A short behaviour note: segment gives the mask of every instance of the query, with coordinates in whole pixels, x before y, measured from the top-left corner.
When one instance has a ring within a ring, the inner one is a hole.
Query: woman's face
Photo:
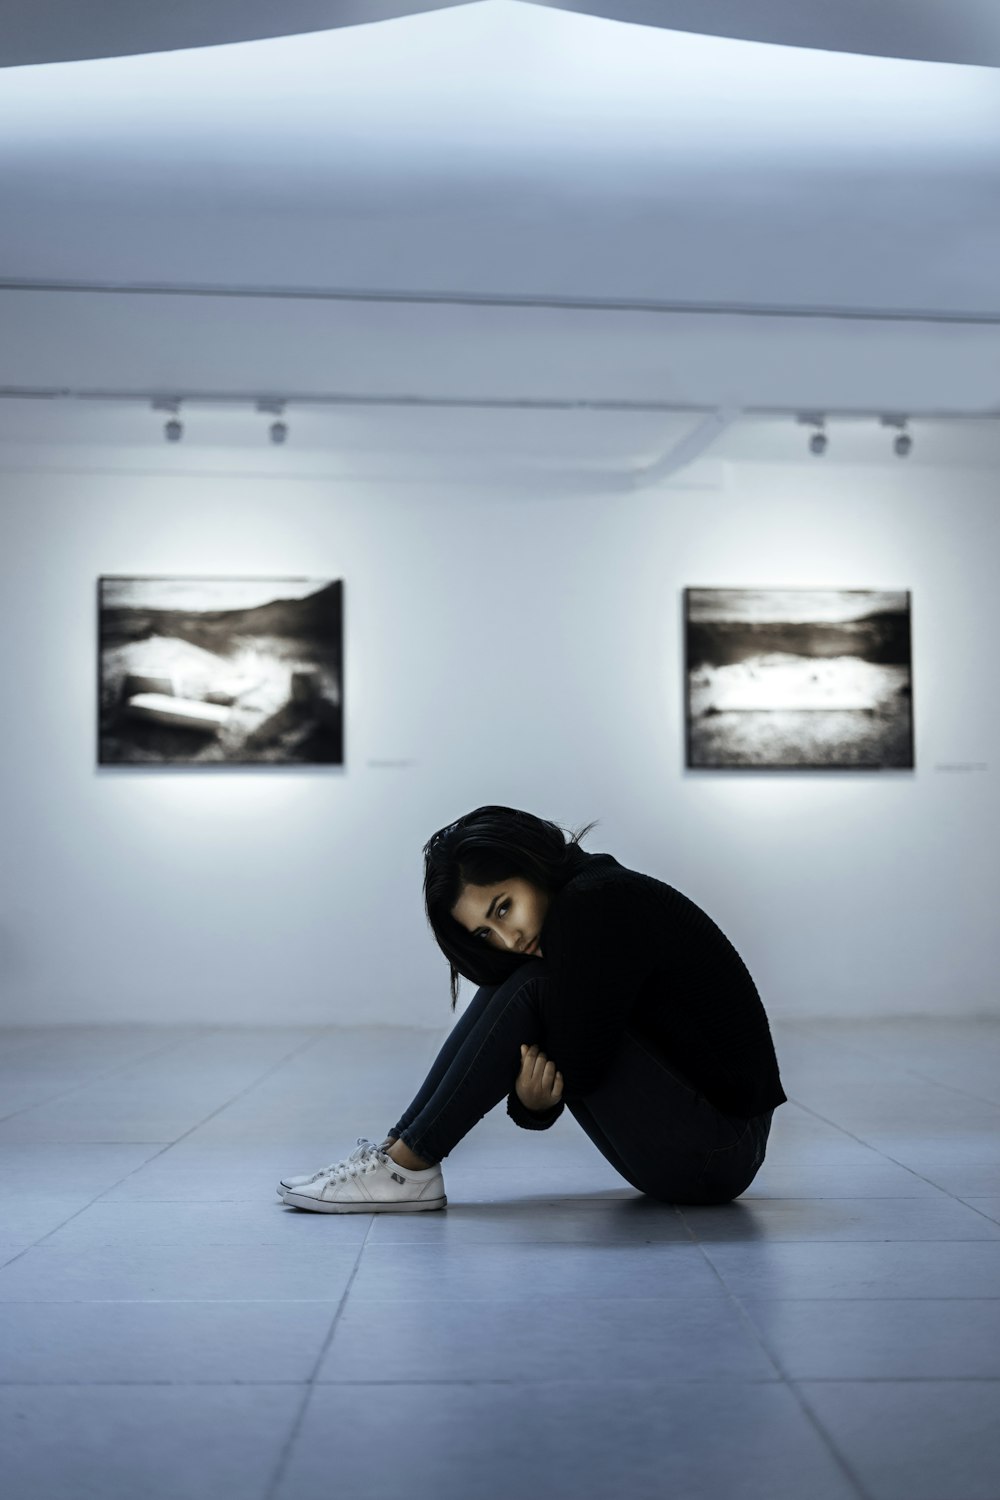
[[[531,951],[527,956],[542,957],[541,949],[536,946],[550,901],[547,893],[524,878],[515,877],[492,885],[466,885],[452,911],[453,917],[481,942],[494,949],[516,953]]]

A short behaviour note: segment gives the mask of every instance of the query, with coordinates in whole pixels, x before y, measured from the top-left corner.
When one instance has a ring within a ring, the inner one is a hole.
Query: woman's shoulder
[[[541,947],[546,960],[558,967],[566,963],[586,969],[610,951],[618,955],[617,962],[634,969],[655,962],[669,918],[662,907],[659,895],[649,890],[641,873],[629,869],[610,856],[596,856],[553,896],[541,928]]]
[[[659,888],[665,892],[673,889],[656,878],[624,865],[611,854],[586,851],[580,851],[588,856],[579,862],[563,890],[567,893],[598,891],[609,893],[623,891],[634,894]]]
[[[579,865],[570,879],[553,898],[550,911],[564,920],[584,920],[612,909],[624,913],[637,908],[646,907],[651,899],[659,899],[660,891],[667,894],[671,888],[622,864],[611,854],[593,853]]]
[[[610,854],[594,853],[580,863],[569,881],[554,898],[550,910],[567,925],[608,918],[613,912],[625,924],[647,926],[652,921],[682,930],[712,921],[690,897],[660,878],[626,866]]]

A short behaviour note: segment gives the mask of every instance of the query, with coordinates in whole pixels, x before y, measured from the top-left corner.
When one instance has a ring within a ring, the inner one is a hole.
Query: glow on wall
[[[303,578],[167,577],[106,576],[99,579],[99,702],[98,761],[105,765],[343,764],[343,582]]]

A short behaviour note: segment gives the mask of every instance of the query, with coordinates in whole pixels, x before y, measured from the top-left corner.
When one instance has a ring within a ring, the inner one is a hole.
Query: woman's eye
[[[497,912],[498,917],[508,909],[510,903],[505,901],[498,907]],[[491,935],[489,931],[485,929],[481,929],[479,935],[484,941],[489,942]]]

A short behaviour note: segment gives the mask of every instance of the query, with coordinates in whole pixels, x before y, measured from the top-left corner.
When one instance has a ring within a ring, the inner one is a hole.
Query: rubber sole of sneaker
[[[437,1199],[392,1203],[346,1203],[324,1202],[292,1192],[286,1192],[283,1196],[286,1203],[294,1207],[315,1211],[333,1213],[356,1212],[411,1212],[433,1210],[444,1208],[448,1199],[445,1195]]]

